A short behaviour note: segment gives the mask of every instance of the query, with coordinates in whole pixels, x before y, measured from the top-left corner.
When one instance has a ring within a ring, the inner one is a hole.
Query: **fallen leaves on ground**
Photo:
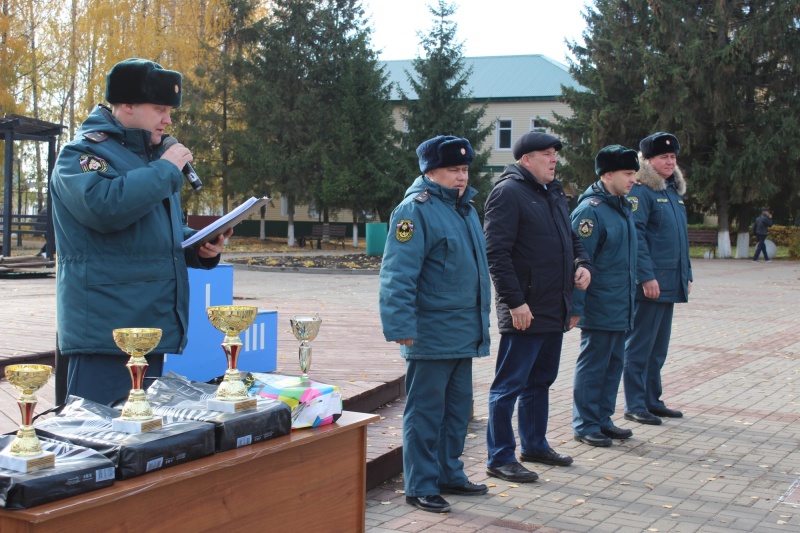
[[[240,258],[225,259],[229,263],[280,268],[312,268],[343,270],[376,270],[380,268],[382,256],[369,256],[365,254],[301,256],[294,255]]]

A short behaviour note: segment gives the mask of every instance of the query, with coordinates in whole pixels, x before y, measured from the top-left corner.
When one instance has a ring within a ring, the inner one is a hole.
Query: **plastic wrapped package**
[[[170,422],[157,430],[136,434],[131,434],[112,430],[112,419],[120,416],[120,411],[79,397],[70,396],[59,415],[36,422],[35,427],[40,434],[96,450],[112,461],[116,468],[116,480],[127,479],[213,454],[215,450],[214,426],[208,423],[182,420]]]
[[[343,406],[340,390],[337,386],[324,384],[305,378],[268,373],[250,373],[252,383],[249,388],[250,394],[262,397],[280,400],[292,408],[292,428],[317,427],[335,422],[341,415]]]
[[[213,423],[215,427],[215,448],[217,452],[233,449],[289,434],[291,430],[291,411],[287,405],[280,401],[258,397],[257,407],[251,410],[234,413],[225,413],[207,409],[207,400],[213,398],[218,387],[205,383],[195,382],[172,372],[168,372],[156,380],[147,390],[147,398],[154,410],[155,414],[163,416],[168,423],[180,420],[192,420]]]
[[[45,503],[111,486],[114,482],[114,464],[101,454],[93,450],[67,443],[40,437],[43,450],[55,454],[55,466],[27,473],[17,472],[0,468],[0,506],[8,510],[25,509]],[[7,450],[16,435],[0,435],[0,450]]]

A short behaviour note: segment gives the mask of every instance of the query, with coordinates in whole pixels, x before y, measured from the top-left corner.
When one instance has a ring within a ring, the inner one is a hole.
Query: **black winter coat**
[[[530,172],[517,163],[506,168],[488,197],[485,210],[484,232],[486,237],[488,262],[496,293],[496,303],[499,331],[504,334],[535,334],[567,331],[572,309],[571,295],[574,285],[574,273],[579,265],[592,270],[588,256],[571,225],[565,196],[561,183],[555,180],[545,186],[539,184]],[[528,329],[522,332],[513,327],[509,309],[518,307],[528,303],[534,319]]]

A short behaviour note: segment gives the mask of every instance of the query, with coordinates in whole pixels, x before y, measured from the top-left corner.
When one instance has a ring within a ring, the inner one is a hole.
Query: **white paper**
[[[251,215],[257,209],[269,201],[269,197],[258,198],[252,197],[232,211],[210,224],[182,242],[181,244],[183,248],[204,243],[215,238]]]

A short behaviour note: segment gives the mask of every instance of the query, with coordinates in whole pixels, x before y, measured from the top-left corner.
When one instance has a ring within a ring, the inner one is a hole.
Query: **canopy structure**
[[[29,140],[48,143],[48,158],[47,181],[49,191],[50,181],[56,158],[56,141],[63,131],[65,126],[18,115],[8,115],[0,119],[0,130],[5,140],[4,190],[3,209],[4,217],[2,247],[3,255],[10,255],[12,226],[11,222],[12,206],[14,147],[14,141],[21,140]],[[54,235],[52,219],[51,199],[48,193],[47,198],[47,217],[46,246],[47,256],[52,258],[55,251]]]

